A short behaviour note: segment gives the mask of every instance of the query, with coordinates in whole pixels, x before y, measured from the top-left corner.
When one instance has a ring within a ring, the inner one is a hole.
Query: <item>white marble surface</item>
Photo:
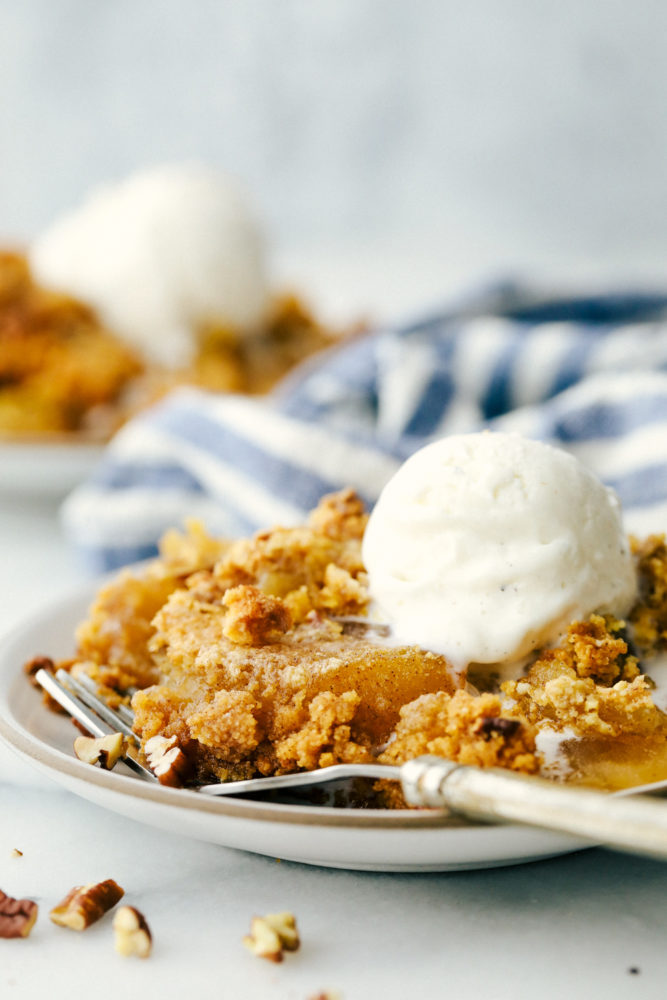
[[[0,837],[0,883],[7,891],[36,899],[42,914],[28,941],[2,941],[0,996],[61,1000],[86,993],[105,998],[139,995],[140,988],[157,997],[178,997],[188,982],[188,995],[305,1000],[323,989],[337,989],[346,1000],[364,1000],[370,995],[402,1000],[409,994],[427,1000],[444,996],[504,998],[529,997],[663,997],[667,961],[664,948],[664,898],[667,887],[667,868],[657,863],[624,858],[596,850],[520,868],[437,875],[381,875],[310,868],[201,844],[143,827],[60,793],[41,793],[2,788],[4,820]],[[112,876],[126,888],[128,901],[144,912],[154,931],[154,954],[147,962],[123,959],[114,954],[108,919],[79,936],[50,925],[45,912],[72,883]],[[251,915],[288,907],[297,915],[303,938],[302,950],[278,966],[255,959],[240,945]],[[9,856],[16,845],[25,853],[20,859]]]
[[[45,782],[5,750],[0,755],[0,888],[14,896],[33,898],[40,904],[40,918],[29,940],[0,941],[0,998],[65,1000],[90,994],[105,1000],[139,996],[142,990],[165,1000],[185,995],[253,1000],[306,1000],[324,990],[337,990],[343,1000],[441,998],[507,1000],[525,997],[618,1000],[664,998],[667,973],[667,951],[664,946],[667,865],[595,850],[520,867],[463,873],[411,875],[358,873],[303,866],[217,847],[144,826],[88,803]],[[83,579],[59,530],[56,503],[4,496],[0,501],[0,632],[7,631],[23,617]],[[81,936],[53,926],[47,912],[73,884],[113,877],[126,889],[127,901],[144,912],[154,932],[155,952],[147,962],[115,955],[108,918]],[[350,265],[344,282],[340,262],[318,268],[310,257],[312,286],[322,290],[331,307],[345,311],[363,305],[362,285],[386,316],[406,311],[446,290],[434,254],[425,254],[419,280],[389,294],[399,265],[388,265],[368,283]],[[277,966],[252,957],[240,944],[252,915],[288,908],[296,914],[302,932],[303,948]]]
[[[344,1000],[366,1000],[371,995],[389,1000],[484,997],[493,1000],[538,996],[542,998],[663,998],[667,961],[664,945],[664,900],[667,889],[667,866],[595,850],[523,867],[440,875],[383,875],[310,868],[198,843],[143,827],[58,792],[40,793],[2,787],[2,824],[0,836],[0,885],[9,892],[34,898],[41,906],[41,917],[28,941],[1,941],[0,994],[4,998],[64,1000],[86,995],[103,998],[138,997],[141,991],[166,1000],[182,996],[223,997],[247,1000],[306,1000],[324,989],[337,990]],[[154,952],[149,960],[124,959],[114,954],[108,918],[81,935],[51,925],[46,911],[71,884],[113,876],[126,889],[128,901],[144,912],[154,932]],[[304,944],[280,966],[254,958],[240,944],[251,915],[289,907],[297,916]],[[21,858],[10,857],[14,846],[25,852]]]

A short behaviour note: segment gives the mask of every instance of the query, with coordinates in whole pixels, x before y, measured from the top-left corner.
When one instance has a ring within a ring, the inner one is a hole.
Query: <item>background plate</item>
[[[16,442],[0,437],[0,496],[62,497],[88,476],[100,459],[104,449],[103,444],[57,438],[52,441],[39,440]]]
[[[568,836],[513,825],[491,826],[468,824],[448,825],[438,811],[392,811],[347,809],[200,796],[195,792],[167,788],[137,779],[127,771],[104,772],[78,761],[72,753],[73,729],[68,718],[44,710],[39,693],[28,684],[20,668],[37,653],[56,657],[72,655],[74,627],[84,616],[98,586],[91,583],[85,590],[64,599],[33,616],[4,640],[0,652],[0,736],[22,757],[63,787],[104,807],[150,825],[217,844],[304,863],[336,867],[385,871],[436,871],[499,866],[529,861],[575,850],[586,845]]]

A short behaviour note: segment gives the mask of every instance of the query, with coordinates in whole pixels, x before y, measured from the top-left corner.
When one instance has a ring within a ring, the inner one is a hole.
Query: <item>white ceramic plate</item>
[[[87,476],[99,461],[103,451],[103,445],[84,441],[70,441],[59,438],[53,441],[16,442],[0,437],[0,495],[13,497],[34,496],[59,498],[65,495]]]
[[[0,736],[24,759],[67,789],[102,806],[153,826],[214,843],[290,860],[333,867],[387,871],[439,871],[499,866],[525,862],[575,850],[584,845],[573,838],[519,826],[447,825],[439,811],[398,811],[360,810],[199,796],[196,792],[170,789],[144,781],[121,768],[109,773],[79,762],[72,753],[73,731],[70,720],[44,709],[39,693],[27,683],[21,665],[36,655],[70,656],[74,627],[83,617],[97,587],[92,584],[85,590],[62,600],[27,621],[5,640],[0,649]]]

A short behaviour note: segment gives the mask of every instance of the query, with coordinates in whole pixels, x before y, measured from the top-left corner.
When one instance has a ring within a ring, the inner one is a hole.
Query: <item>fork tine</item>
[[[56,678],[63,686],[71,688],[75,694],[87,707],[92,709],[95,713],[116,731],[121,732],[137,746],[141,745],[140,741],[128,723],[113,709],[77,679],[67,672],[61,669],[56,672]]]
[[[84,673],[82,673],[75,678],[68,674],[71,681],[76,681],[76,684],[86,689],[92,695],[97,696],[97,688],[95,683],[91,677]],[[131,728],[134,723],[134,715],[131,709],[126,705],[121,702],[114,710],[116,717],[124,721]],[[106,703],[101,702],[104,706],[109,707]]]
[[[107,713],[113,720],[113,724],[97,716],[94,710],[76,695],[60,680],[49,671],[45,669],[41,669],[35,673],[35,679],[40,686],[77,721],[95,736],[100,737],[119,731],[115,726],[118,720],[114,712],[106,706]],[[123,759],[127,766],[142,778],[155,782],[158,780],[155,774],[145,766],[128,751],[124,754]],[[64,671],[57,671],[64,674],[68,686],[73,679]],[[136,742],[136,734],[132,734]]]
[[[361,777],[365,778],[389,780],[400,780],[400,768],[396,766],[367,763],[345,763],[327,766],[315,771],[293,772],[282,775],[277,775],[232,781],[227,783],[218,783],[202,785],[197,788],[197,792],[211,796],[239,795],[248,792],[259,792],[315,786],[341,780]]]
[[[67,711],[69,715],[83,726],[96,737],[102,737],[108,735],[114,731],[111,726],[95,716],[82,701],[81,701],[46,669],[42,668],[35,673],[35,681],[59,704]]]

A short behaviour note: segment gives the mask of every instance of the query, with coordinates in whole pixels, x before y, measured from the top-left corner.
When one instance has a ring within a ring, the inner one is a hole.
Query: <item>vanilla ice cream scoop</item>
[[[534,649],[557,640],[571,622],[597,611],[626,615],[636,594],[636,578],[616,495],[569,453],[517,435],[486,432],[445,438],[420,450],[406,461],[384,489],[369,520],[363,544],[363,557],[369,576],[371,597],[399,640],[445,655],[459,671],[471,663],[504,664],[519,661]]]
[[[29,261],[36,280],[47,287],[66,292],[94,307],[104,324],[150,360],[174,369],[190,362],[197,351],[197,328],[208,323],[227,325],[242,334],[258,327],[266,311],[268,291],[262,235],[238,187],[224,174],[197,164],[162,166],[143,171],[119,183],[96,190],[82,205],[60,219],[35,240],[29,251]]]

